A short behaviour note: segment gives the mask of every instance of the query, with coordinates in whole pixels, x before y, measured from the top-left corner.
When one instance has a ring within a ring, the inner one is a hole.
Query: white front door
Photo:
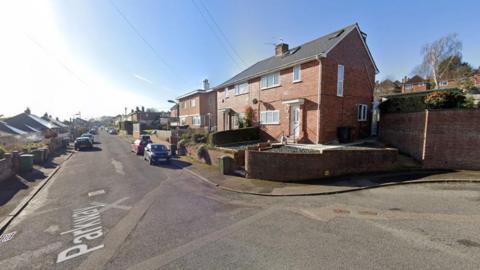
[[[298,137],[300,133],[300,106],[298,105],[292,105],[291,108],[291,114],[290,118],[291,122],[290,127],[290,136],[297,138],[299,138]]]
[[[230,130],[230,114],[225,112],[224,113],[224,130]]]

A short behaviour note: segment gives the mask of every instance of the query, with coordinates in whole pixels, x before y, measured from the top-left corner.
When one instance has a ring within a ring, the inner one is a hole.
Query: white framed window
[[[357,120],[360,121],[367,121],[368,106],[365,104],[360,104],[358,105],[357,106]]]
[[[246,93],[248,93],[249,89],[248,90],[249,85],[248,82],[244,82],[246,83],[243,83],[235,85],[235,94],[238,95]]]
[[[344,87],[344,66],[342,65],[338,65],[337,78],[337,96],[342,97],[343,97]]]
[[[448,81],[444,80],[439,82],[439,86],[447,86],[448,85]]]
[[[228,92],[229,90],[227,86],[224,91],[224,97],[228,97]]]
[[[281,85],[280,84],[280,72],[275,72],[261,77],[261,89],[265,89],[273,87]]]
[[[180,117],[180,125],[186,125],[186,117]]]
[[[406,90],[412,90],[413,89],[413,85],[411,84],[406,84],[405,87]]]
[[[191,99],[191,107],[195,107],[196,105],[196,100],[195,99]]]
[[[271,111],[264,111],[260,112],[260,118],[261,124],[279,124],[279,110],[273,110]]]
[[[214,105],[214,98],[215,97],[211,96],[208,98],[208,102],[209,106],[210,106]]]
[[[297,65],[293,67],[293,77],[292,81],[294,82],[298,82],[301,81],[301,66],[299,65]]]
[[[200,115],[195,115],[197,116],[193,116],[192,119],[192,125],[196,125],[197,126],[201,125],[201,119]]]
[[[183,104],[183,108],[187,108],[187,101],[184,101]]]

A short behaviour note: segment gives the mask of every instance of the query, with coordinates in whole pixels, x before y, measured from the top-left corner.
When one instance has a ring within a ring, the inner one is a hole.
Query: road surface
[[[472,184],[440,184],[401,186],[334,195],[307,197],[265,197],[234,193],[216,189],[183,170],[171,165],[149,166],[142,158],[131,153],[127,142],[122,138],[101,133],[96,139],[100,142],[93,151],[75,153],[14,221],[3,235],[0,245],[0,269],[480,269],[480,186]]]

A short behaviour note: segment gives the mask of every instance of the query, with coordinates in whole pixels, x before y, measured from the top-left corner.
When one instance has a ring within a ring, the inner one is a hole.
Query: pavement
[[[101,133],[97,137],[100,143],[91,151],[77,152],[67,161],[10,224],[0,238],[0,269],[7,269],[333,269],[477,269],[480,262],[480,208],[480,185],[472,183],[443,183],[393,186],[325,196],[268,197],[227,191],[215,187],[192,173],[195,165],[184,161],[173,164],[148,165],[142,158],[130,152],[129,144],[122,138]]]
[[[181,157],[180,161],[191,163],[184,169],[203,180],[221,189],[235,192],[265,196],[292,196],[325,195],[357,191],[365,189],[377,188],[398,185],[430,183],[444,183],[455,182],[480,183],[480,171],[459,171],[437,170],[422,170],[400,171],[384,173],[369,174],[321,179],[298,182],[282,182],[254,179],[248,179],[241,177],[221,174],[218,167],[202,163],[189,157]]]
[[[53,176],[60,167],[62,163],[66,161],[73,154],[73,150],[71,148],[61,149],[50,155],[49,159],[42,165],[34,165],[33,171],[16,175],[0,183],[0,234],[10,222],[28,203],[44,185],[48,182],[49,178]]]

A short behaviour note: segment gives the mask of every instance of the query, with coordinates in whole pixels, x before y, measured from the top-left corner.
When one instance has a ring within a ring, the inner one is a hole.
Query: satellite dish
[[[255,97],[252,101],[252,102],[254,105],[258,103],[258,101]]]

